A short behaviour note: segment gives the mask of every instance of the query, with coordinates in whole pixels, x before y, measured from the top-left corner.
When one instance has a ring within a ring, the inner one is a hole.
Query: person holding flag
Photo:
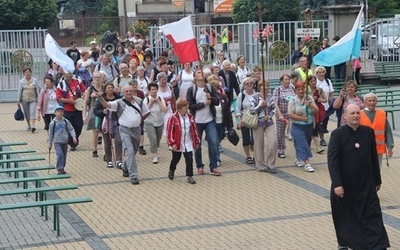
[[[325,66],[333,66],[338,65],[342,63],[348,62],[350,63],[352,59],[358,58],[360,57],[361,43],[361,35],[362,37],[361,28],[361,22],[363,14],[363,10],[364,6],[362,6],[353,26],[352,30],[331,46],[314,56],[313,61],[315,65]]]

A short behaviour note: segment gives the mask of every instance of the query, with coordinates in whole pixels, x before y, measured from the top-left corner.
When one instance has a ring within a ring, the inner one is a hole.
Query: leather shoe
[[[171,180],[175,179],[174,178],[174,171],[170,170],[168,174],[168,178]]]
[[[139,148],[139,153],[142,155],[146,155],[147,153],[145,149],[143,148]]]
[[[194,177],[189,176],[191,177],[188,177],[187,182],[190,184],[196,184],[196,181],[192,178]]]
[[[135,178],[131,180],[132,185],[139,185],[139,180],[136,178]]]
[[[123,170],[123,175],[121,176],[125,177],[129,177],[129,172],[127,170]]]

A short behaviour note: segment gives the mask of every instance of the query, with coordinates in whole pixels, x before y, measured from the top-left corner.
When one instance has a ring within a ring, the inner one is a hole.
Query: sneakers
[[[119,169],[122,169],[123,165],[124,164],[120,161],[117,161],[116,167]]]
[[[210,170],[210,174],[212,175],[219,176],[222,174],[221,171],[216,168],[212,170]]]
[[[108,161],[107,164],[107,168],[113,168],[113,165],[112,161]]]
[[[97,158],[99,157],[98,154],[97,150],[94,150],[92,154],[92,157]]]
[[[273,174],[277,173],[276,170],[277,169],[273,166],[269,166],[271,167],[266,167],[259,170],[259,172],[262,172],[275,173]]]
[[[320,142],[320,146],[327,146],[327,144],[325,140],[321,140]]]
[[[304,170],[307,172],[314,172],[314,170],[311,166],[310,164],[306,164],[304,167]]]
[[[75,151],[76,150],[76,146],[70,146],[70,151]]]
[[[32,126],[31,131],[33,134],[36,130],[36,128],[34,127],[33,128]]]
[[[121,172],[123,172],[122,176],[125,177],[129,177],[129,173],[128,170],[124,170]]]
[[[31,126],[27,127],[27,131],[31,131],[31,127],[29,127]]]
[[[134,185],[139,185],[139,181],[138,178],[134,178],[131,180],[131,184]]]
[[[58,169],[58,174],[56,175],[62,175],[67,174],[64,169]]]
[[[295,163],[296,166],[299,167],[304,167],[305,163],[304,165],[304,162],[296,160]]]
[[[203,175],[204,173],[204,168],[198,168],[198,175]]]
[[[188,177],[187,182],[190,184],[196,184],[196,181],[192,178],[194,177],[189,176],[191,177]]]
[[[222,162],[221,161],[217,161],[217,167],[221,166],[222,164]]]
[[[320,154],[323,152],[324,152],[325,148],[324,150],[320,145],[317,149],[317,153]]]
[[[139,148],[139,153],[142,155],[146,155],[147,153],[145,149],[142,147],[144,146],[140,147]]]
[[[101,145],[102,143],[102,137],[100,135],[98,138],[98,144]]]
[[[278,152],[278,157],[281,158],[286,158],[286,156],[284,152]]]
[[[159,160],[159,156],[154,156],[152,163],[155,164],[157,164]]]
[[[249,164],[253,164],[254,163],[253,158],[249,157],[246,158],[246,163]]]
[[[287,133],[286,138],[290,141],[292,141],[292,136],[288,134]]]
[[[220,143],[219,148],[219,152],[221,153],[225,151],[223,149]]]

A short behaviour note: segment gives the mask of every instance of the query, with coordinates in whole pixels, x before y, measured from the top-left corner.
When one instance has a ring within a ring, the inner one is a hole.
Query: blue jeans
[[[301,124],[293,123],[291,132],[293,139],[296,155],[297,160],[302,161],[307,160],[312,157],[312,154],[310,148],[311,138],[312,134],[313,124]]]
[[[54,147],[56,152],[57,159],[56,162],[56,166],[57,170],[62,170],[65,168],[67,160],[67,145],[69,144],[58,143],[54,143]]]
[[[197,123],[198,133],[201,140],[203,132],[204,130],[206,134],[206,139],[208,143],[208,153],[210,161],[210,165],[209,166],[211,171],[213,171],[217,166],[217,152],[219,152],[218,147],[219,143],[215,120],[214,120],[207,123]],[[204,168],[204,165],[202,161],[202,153],[201,142],[198,148],[195,152],[195,157],[197,168]]]

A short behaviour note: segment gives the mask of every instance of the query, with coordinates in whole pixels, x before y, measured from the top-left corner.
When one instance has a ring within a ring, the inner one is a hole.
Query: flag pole
[[[351,63],[352,59],[352,55],[350,55],[349,60],[349,62],[347,66],[345,77],[345,82],[347,82],[347,78],[349,77],[348,74],[350,71]]]
[[[264,58],[265,60],[264,54],[264,42],[262,34],[263,30],[262,23],[262,14],[264,13],[262,10],[262,6],[261,2],[258,2],[258,6],[259,22],[259,35],[260,43],[261,61],[262,74],[263,90],[263,95],[266,100],[266,98],[265,93],[266,95],[265,86],[265,65]],[[268,43],[266,42],[265,42],[266,45]]]

